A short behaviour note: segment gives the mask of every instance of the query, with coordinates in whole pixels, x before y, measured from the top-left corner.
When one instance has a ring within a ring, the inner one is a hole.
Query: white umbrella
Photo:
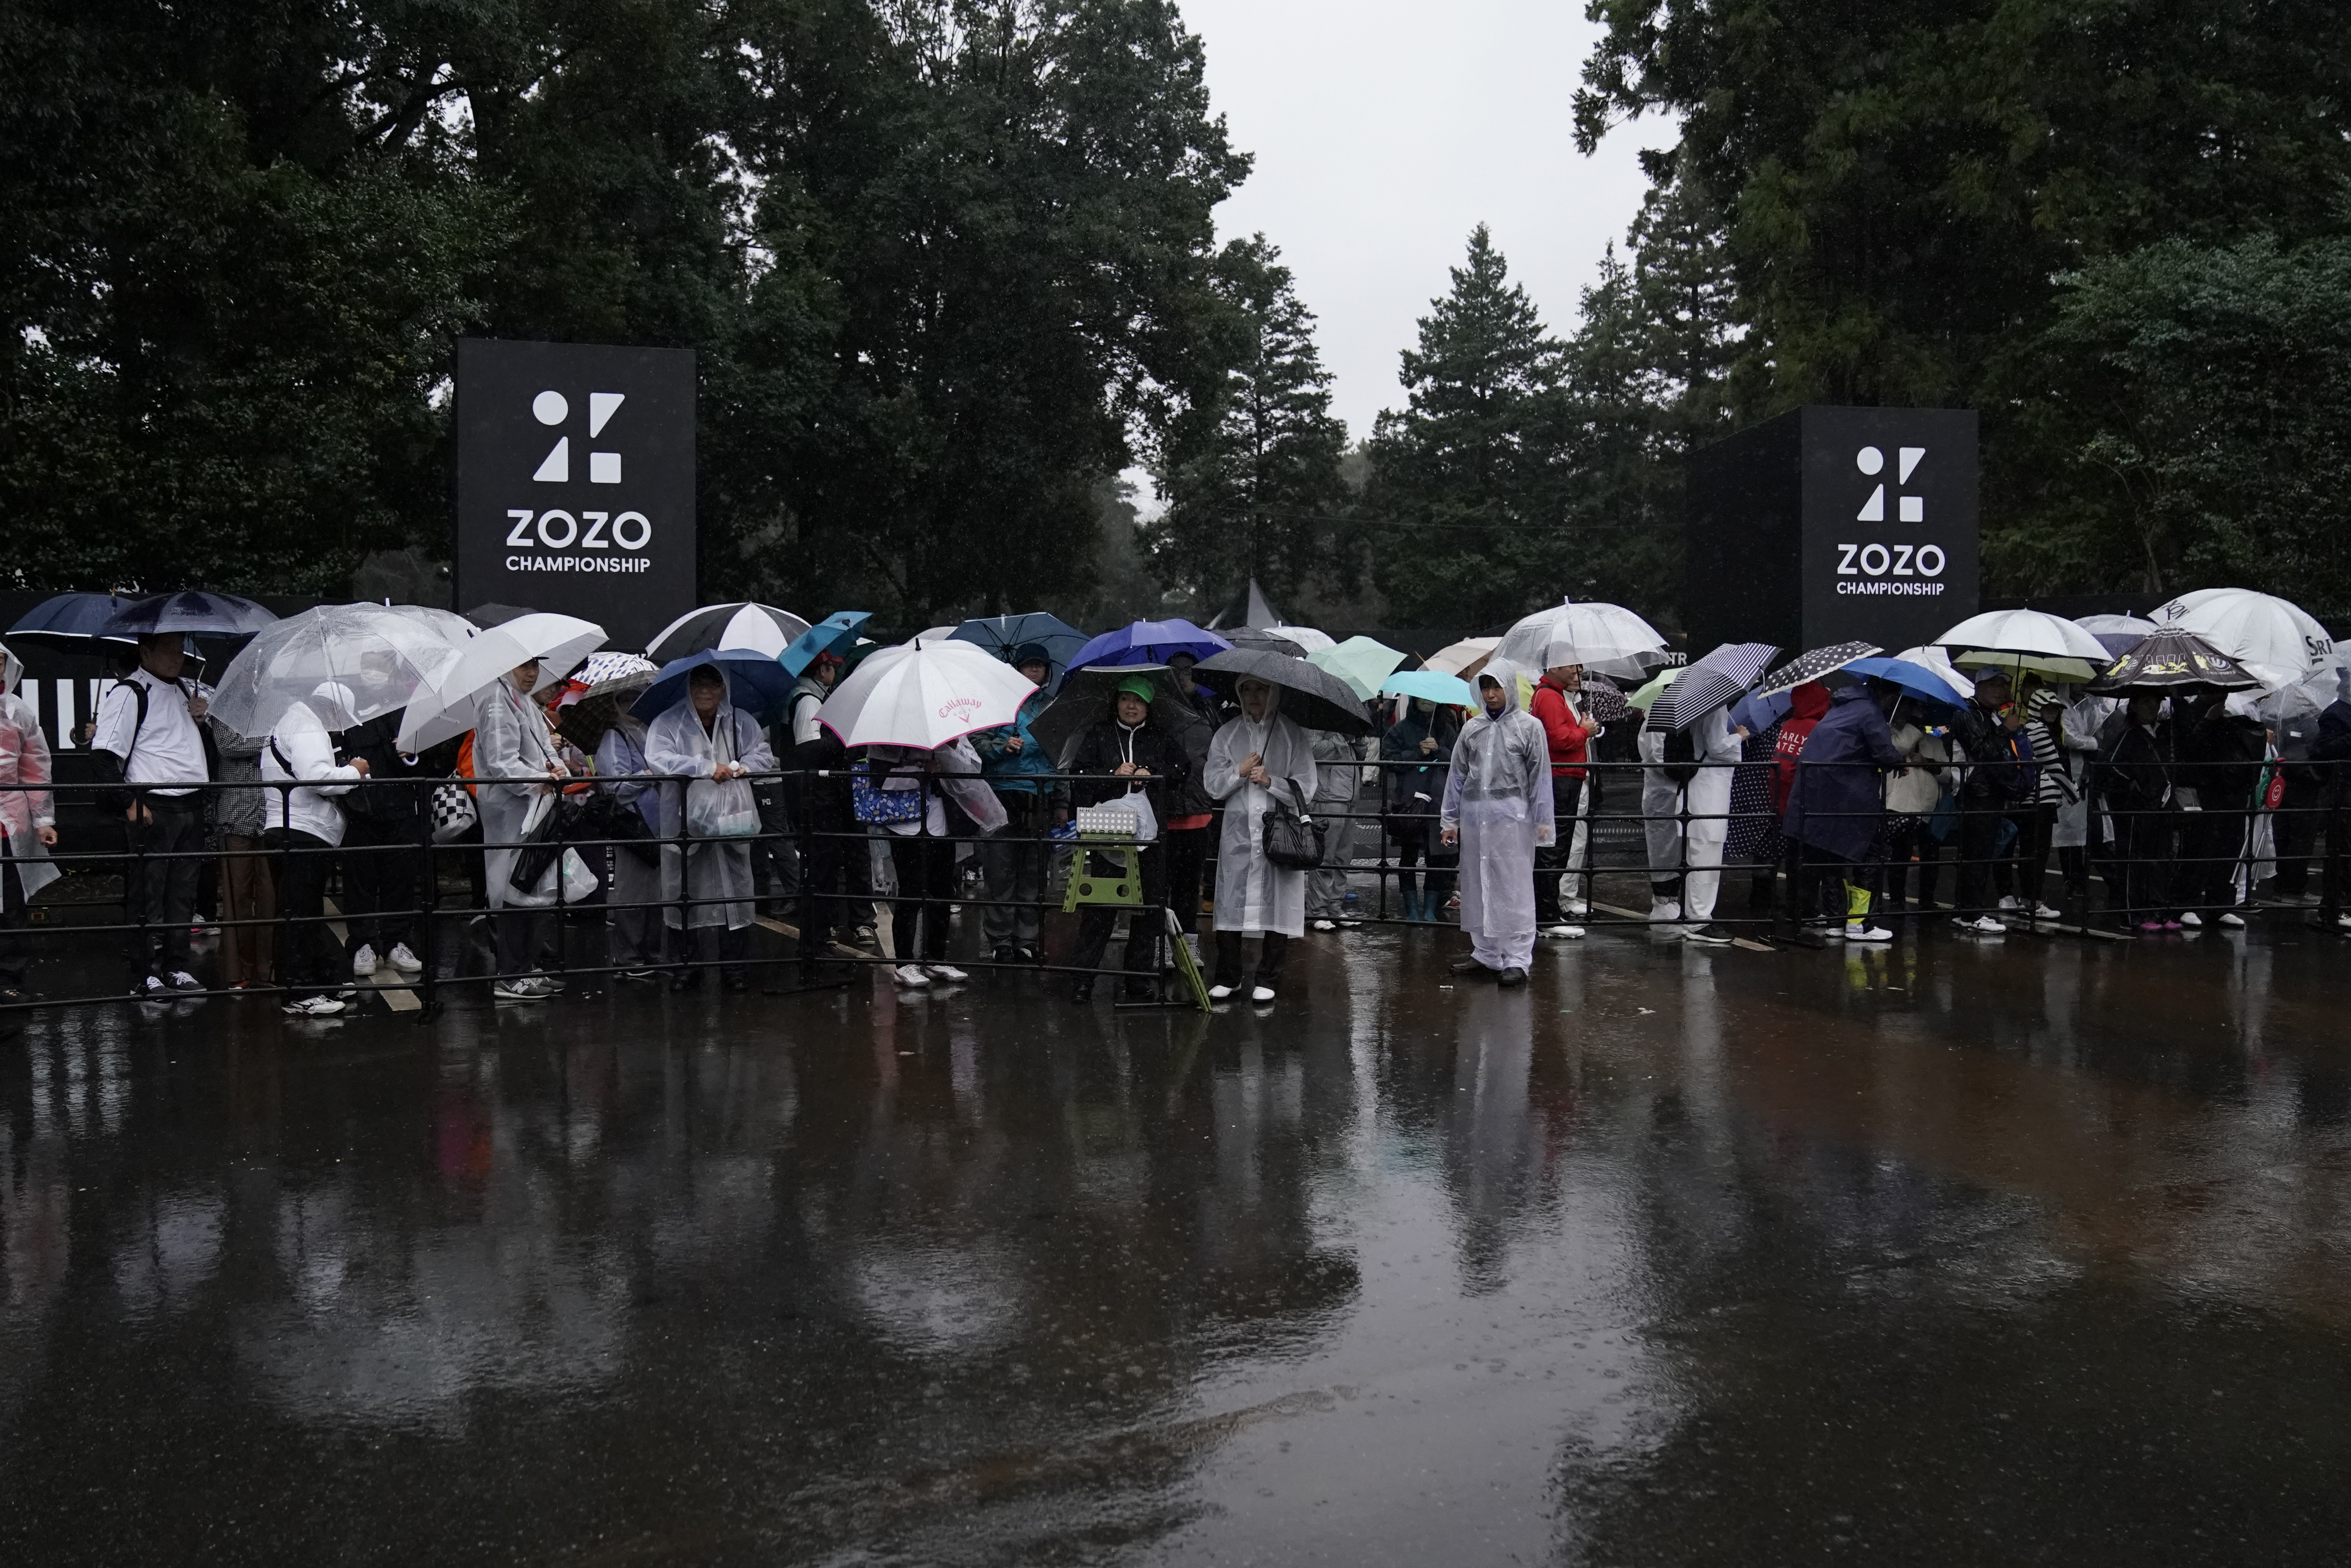
[[[332,683],[349,695],[344,706],[350,723],[363,722],[403,707],[458,657],[458,649],[413,617],[375,603],[319,606],[266,626],[236,654],[222,675],[211,702],[211,713],[243,737],[255,740],[268,735],[290,706],[311,697],[322,684]]]
[[[1496,637],[1481,637],[1462,639],[1447,646],[1428,656],[1425,663],[1427,668],[1468,680],[1493,656],[1501,639]]]
[[[1571,602],[1535,612],[1514,624],[1503,637],[1494,657],[1538,671],[1562,664],[1580,664],[1588,671],[1636,681],[1669,659],[1666,639],[1638,615],[1617,605],[1596,602]]]
[[[1988,611],[1968,618],[1935,639],[1935,644],[1951,652],[1953,663],[1961,670],[1993,666],[2016,671],[2031,671],[2059,681],[2085,682],[2113,660],[2098,639],[2069,618],[2031,609]]]
[[[957,639],[887,648],[866,658],[843,680],[820,708],[819,720],[847,746],[885,744],[931,750],[975,732],[1013,722],[1023,701],[1037,691],[1019,671],[974,644]]]
[[[2168,602],[2152,618],[2164,628],[2184,629],[2201,637],[2273,690],[2296,683],[2332,657],[2334,644],[2325,628],[2297,606],[2283,598],[2241,587],[2196,590]]]
[[[1310,627],[1278,623],[1266,629],[1296,644],[1309,654],[1331,649],[1337,646],[1336,640],[1322,630]]]
[[[562,680],[573,667],[605,641],[603,628],[576,618],[534,611],[478,633],[438,678],[411,701],[396,742],[402,752],[417,752],[474,728],[475,702],[479,695],[515,669],[537,661],[542,668],[534,691],[542,691]]]
[[[1945,649],[1932,645],[1924,645],[1892,655],[1895,659],[1921,666],[1951,684],[1956,692],[1963,696],[1971,692],[1974,686],[1973,677],[1957,667]]]

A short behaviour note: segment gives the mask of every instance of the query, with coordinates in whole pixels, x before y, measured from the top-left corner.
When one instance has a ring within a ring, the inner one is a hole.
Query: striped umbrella
[[[1768,696],[1787,691],[1839,670],[1855,659],[1875,656],[1884,651],[1876,645],[1854,640],[1808,651],[1770,674],[1757,690],[1757,696]]]
[[[1709,711],[1735,701],[1755,682],[1780,651],[1776,645],[1756,642],[1722,644],[1689,666],[1679,680],[1659,694],[1650,707],[1646,727],[1661,731],[1684,730]]]

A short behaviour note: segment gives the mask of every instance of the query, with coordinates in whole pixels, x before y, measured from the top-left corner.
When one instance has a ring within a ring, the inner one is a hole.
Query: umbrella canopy
[[[975,732],[1013,722],[1023,701],[1037,690],[1015,670],[970,642],[946,639],[880,649],[844,677],[820,709],[819,720],[848,747],[883,744],[932,750]]]
[[[1309,651],[1308,661],[1337,676],[1366,701],[1377,694],[1384,680],[1408,657],[1401,651],[1389,648],[1367,636],[1358,635],[1327,649]]]
[[[1460,677],[1466,680],[1472,678],[1494,654],[1500,641],[1499,637],[1481,637],[1462,639],[1447,646],[1428,656],[1425,662],[1426,668]]]
[[[2266,684],[2240,663],[2196,634],[2173,628],[2149,635],[2107,667],[2089,687],[2094,693],[2109,694],[2131,691],[2176,691],[2192,687],[2240,691]]]
[[[1651,702],[1647,711],[1646,726],[1664,731],[1685,729],[1710,711],[1729,706],[1752,686],[1780,651],[1776,644],[1756,643],[1722,644],[1689,666],[1680,679]]]
[[[632,714],[648,722],[687,699],[692,672],[704,667],[716,670],[726,680],[730,702],[769,723],[781,716],[796,680],[774,659],[752,649],[705,649],[679,658],[661,667],[653,678],[629,705]]]
[[[1669,657],[1666,639],[1638,615],[1617,605],[1595,602],[1571,602],[1535,612],[1515,623],[1502,638],[1495,656],[1539,672],[1562,664],[1580,664],[1589,671],[1638,680]]]
[[[753,650],[775,659],[810,628],[804,618],[778,607],[752,601],[737,601],[698,607],[676,619],[649,642],[645,656],[656,665],[666,665],[695,653],[716,649]]]
[[[101,636],[139,638],[175,633],[236,637],[259,631],[278,618],[255,601],[232,595],[187,590],[148,597],[120,607],[100,628]]]
[[[1277,636],[1294,643],[1308,654],[1335,647],[1336,640],[1322,630],[1311,627],[1281,623],[1278,623],[1268,629]]]
[[[1729,722],[1750,736],[1759,734],[1784,718],[1792,707],[1792,692],[1782,692],[1761,695],[1750,692],[1733,705],[1729,716]]]
[[[1859,641],[1852,641],[1807,651],[1770,674],[1757,689],[1758,696],[1771,696],[1820,679],[1858,659],[1880,654],[1883,650],[1876,645]]]
[[[1657,699],[1683,676],[1687,667],[1675,666],[1660,671],[1625,699],[1628,710],[1640,711],[1645,718]]]
[[[2153,619],[2163,628],[2193,633],[2272,688],[2281,688],[2302,680],[2330,659],[2334,646],[2325,628],[2297,606],[2283,598],[2241,588],[2196,590],[2170,601],[2155,611]]]
[[[617,650],[594,653],[569,680],[557,704],[557,730],[559,734],[584,752],[593,753],[623,708],[656,677],[658,668],[640,655]]]
[[[2094,636],[2069,619],[2042,611],[2013,609],[1986,612],[1964,620],[1935,639],[1936,644],[1950,651],[1956,665],[1962,669],[1991,667],[2038,673],[2061,681],[2085,681],[2111,657]]]
[[[1280,711],[1304,727],[1358,736],[1370,732],[1372,726],[1352,688],[1337,677],[1301,658],[1238,647],[1197,664],[1192,675],[1196,682],[1224,697],[1233,698],[1241,679],[1258,679],[1280,689]]]
[[[21,647],[43,648],[64,653],[93,652],[99,639],[125,645],[136,640],[125,635],[102,636],[101,630],[120,612],[131,607],[135,601],[117,595],[84,592],[58,594],[38,603],[8,629],[7,640]]]
[[[604,641],[603,628],[576,618],[532,611],[482,632],[465,644],[459,655],[427,688],[420,689],[409,704],[396,742],[402,751],[413,753],[461,734],[474,726],[475,703],[480,694],[514,670],[535,661],[542,666],[537,691],[563,680],[571,669]]]
[[[463,618],[481,629],[486,629],[506,624],[523,616],[537,613],[527,608],[491,602],[479,605],[463,613]]]
[[[1907,694],[1923,701],[1946,705],[1960,705],[1970,701],[1973,691],[1955,670],[1949,677],[1926,665],[1910,661],[1906,658],[1867,658],[1852,660],[1845,668],[1846,672],[1872,677],[1895,685]]]
[[[453,648],[460,647],[476,635],[481,628],[476,624],[452,611],[432,607],[411,605],[390,606],[392,612],[412,619]]]
[[[1187,620],[1177,618],[1160,621],[1136,620],[1125,627],[1102,633],[1083,644],[1068,660],[1068,667],[1164,664],[1178,654],[1187,654],[1196,660],[1210,657],[1235,645],[1227,636],[1204,629]]]
[[[1242,627],[1220,634],[1228,638],[1234,649],[1270,652],[1293,658],[1303,659],[1308,649],[1304,643],[1293,639],[1287,635],[1288,628],[1279,632],[1264,628]]]
[[[1053,701],[1030,722],[1030,731],[1049,756],[1060,761],[1084,729],[1111,713],[1113,694],[1122,681],[1137,676],[1151,680],[1156,692],[1151,702],[1155,711],[1163,702],[1184,701],[1172,670],[1164,665],[1117,665],[1101,664],[1074,668],[1067,672]]]
[[[343,705],[353,723],[361,723],[407,706],[420,688],[425,689],[458,658],[460,650],[412,616],[381,605],[360,603],[320,606],[272,623],[256,634],[223,671],[211,702],[211,715],[248,740],[267,736],[290,707],[311,697],[320,683],[334,681],[350,694]]]
[[[1008,662],[1013,650],[1025,644],[1036,644],[1045,649],[1053,674],[1069,667],[1072,656],[1087,644],[1087,635],[1048,612],[1037,611],[1013,615],[967,619],[953,629],[952,638],[971,643]]]
[[[1973,679],[1957,667],[1946,650],[1934,645],[1922,645],[1891,656],[1901,662],[1926,669],[1946,681],[1966,700],[1972,699]]]
[[[1621,688],[1609,678],[1587,672],[1583,688],[1590,711],[1593,719],[1604,726],[1628,718],[1632,711]]]
[[[2075,623],[2096,639],[2111,657],[2119,657],[2140,639],[2158,629],[2155,623],[2141,618],[2120,614],[2099,614],[2075,618]]]
[[[1476,706],[1479,701],[1476,691],[1468,681],[1459,677],[1431,669],[1392,673],[1381,688],[1381,694],[1418,698],[1440,704],[1468,708]]]
[[[807,630],[778,656],[778,662],[796,680],[820,655],[828,652],[845,659],[872,612],[857,611],[839,611]]]
[[[643,691],[658,678],[660,669],[648,658],[623,651],[608,651],[592,654],[573,679],[580,701],[605,696],[632,694]]]

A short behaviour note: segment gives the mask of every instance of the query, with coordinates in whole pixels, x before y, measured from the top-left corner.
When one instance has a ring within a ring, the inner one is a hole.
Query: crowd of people
[[[1523,985],[1540,942],[1583,936],[1608,800],[1638,819],[1653,935],[1708,945],[1737,940],[1720,907],[1727,863],[1751,867],[1749,912],[1789,932],[1885,943],[1897,919],[1936,914],[1974,935],[2090,914],[2089,879],[2104,879],[2107,919],[2147,933],[2244,921],[2260,867],[2273,903],[2319,903],[2318,923],[2344,931],[2338,837],[2329,833],[2324,895],[2307,891],[2320,818],[2351,797],[2333,765],[2351,757],[2351,704],[2339,701],[2278,733],[2215,692],[2100,698],[1985,668],[1968,702],[1928,706],[1884,679],[1834,674],[1797,686],[1778,710],[1727,702],[1677,727],[1658,723],[1574,663],[1532,671],[1491,659],[1474,676],[1474,705],[1374,698],[1365,738],[1300,724],[1275,681],[1245,678],[1222,697],[1196,681],[1191,654],[1123,678],[1057,758],[1037,736],[1055,671],[1043,646],[1016,646],[1006,658],[1035,688],[1012,722],[929,750],[846,746],[819,715],[843,667],[838,652],[818,654],[776,713],[740,705],[719,667],[695,668],[679,700],[647,721],[621,711],[587,755],[563,739],[541,692],[549,672],[526,663],[486,693],[464,738],[417,754],[400,750],[398,713],[356,722],[350,691],[326,681],[255,742],[207,719],[207,691],[183,672],[182,638],[152,636],[102,701],[89,735],[105,808],[122,819],[133,992],[151,1000],[214,989],[276,988],[289,1013],[332,1016],[362,981],[419,977],[442,926],[436,868],[462,863],[495,996],[515,1002],[554,997],[572,967],[684,988],[751,983],[751,929],[764,909],[789,919],[803,982],[835,979],[842,963],[879,963],[907,992],[965,981],[958,950],[1001,967],[1045,961],[1044,917],[1057,877],[1103,852],[1068,835],[1078,813],[1115,806],[1134,822],[1141,908],[1083,907],[1061,965],[1080,1002],[1109,974],[1127,1001],[1160,999],[1179,941],[1208,970],[1210,998],[1274,1002],[1293,941],[1359,925],[1376,877],[1407,925],[1456,919],[1467,942],[1455,971]],[[58,871],[48,745],[15,685],[22,666],[0,651],[0,1002],[26,1001],[26,906]],[[556,916],[585,897],[607,928],[603,965],[566,964]],[[475,822],[436,849],[434,791],[458,779]],[[1323,851],[1310,864],[1271,849],[1282,823],[1319,824]],[[199,979],[191,934],[210,921],[221,936],[213,983]],[[559,839],[540,830],[555,809],[578,818]],[[1117,969],[1105,968],[1122,919],[1128,928]]]

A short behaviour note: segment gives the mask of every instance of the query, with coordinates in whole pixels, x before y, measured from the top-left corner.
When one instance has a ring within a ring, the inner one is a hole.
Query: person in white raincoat
[[[260,757],[259,775],[265,789],[264,841],[274,853],[277,906],[287,930],[281,959],[288,996],[282,1010],[295,1016],[330,1016],[344,1011],[346,1003],[330,992],[349,971],[344,949],[325,919],[324,896],[347,828],[340,799],[371,772],[365,758],[339,762],[336,737],[352,726],[353,697],[348,686],[333,681],[319,684],[308,698],[289,706],[272,729]]]
[[[50,753],[32,704],[15,695],[23,672],[22,663],[4,646],[0,646],[0,1003],[24,1001],[26,901],[59,875],[47,852],[57,841]]]
[[[1506,985],[1522,984],[1531,961],[1537,932],[1534,875],[1536,850],[1556,844],[1548,734],[1541,722],[1520,706],[1517,669],[1491,660],[1476,681],[1484,707],[1465,724],[1455,742],[1440,818],[1444,843],[1459,846],[1460,926],[1472,940],[1472,954],[1453,963],[1454,972],[1489,974]]]
[[[1265,681],[1245,679],[1237,687],[1242,714],[1223,725],[1211,740],[1203,784],[1208,796],[1224,803],[1213,918],[1218,944],[1211,998],[1228,998],[1241,987],[1241,939],[1250,932],[1261,933],[1258,968],[1251,987],[1252,1002],[1273,1002],[1288,940],[1303,933],[1306,871],[1277,867],[1263,856],[1263,817],[1276,797],[1293,809],[1304,810],[1316,794],[1319,777],[1307,732],[1280,712],[1280,691]]]
[[[757,914],[749,836],[704,837],[717,822],[718,788],[751,772],[773,772],[777,763],[759,722],[729,701],[726,678],[715,666],[693,670],[684,700],[652,720],[646,729],[644,749],[652,771],[678,780],[659,785],[663,897],[677,963],[689,964],[699,939],[686,934],[716,928],[726,990],[746,989],[749,929]],[[749,834],[759,828],[748,784],[734,783],[737,819],[747,810]],[[691,989],[700,983],[700,970],[683,967],[673,975],[674,989]]]
[[[555,901],[553,892],[517,893],[508,881],[534,804],[559,787],[569,770],[556,754],[544,711],[529,694],[540,675],[537,660],[517,668],[477,698],[472,770],[483,837],[486,899],[495,914],[498,979],[492,990],[502,1000],[535,1001],[556,994],[562,983],[535,970],[538,950],[549,927],[544,909]],[[559,861],[549,870],[542,887],[551,888],[559,872]]]

